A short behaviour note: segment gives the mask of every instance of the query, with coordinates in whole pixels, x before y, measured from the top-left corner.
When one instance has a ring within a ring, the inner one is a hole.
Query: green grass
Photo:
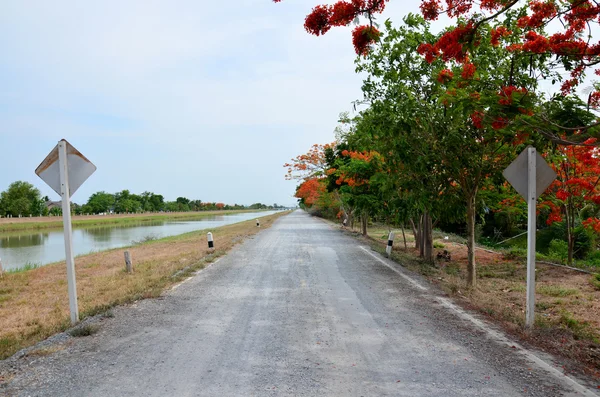
[[[537,293],[548,296],[555,297],[564,297],[577,294],[580,292],[576,289],[567,288],[557,285],[539,285],[536,289]]]
[[[11,274],[23,272],[31,270],[36,269],[42,266],[41,263],[34,262],[34,263],[30,262],[27,262],[26,264],[20,267],[14,268],[9,269],[5,270],[5,273]]]
[[[594,287],[596,290],[600,290],[600,274],[595,274],[595,275],[591,277],[590,282]]]

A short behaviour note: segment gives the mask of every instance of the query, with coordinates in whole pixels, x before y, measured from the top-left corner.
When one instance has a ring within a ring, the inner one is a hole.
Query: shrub
[[[556,239],[550,240],[548,251],[548,256],[552,259],[560,261],[560,263],[566,263],[568,256],[568,243],[565,241]]]

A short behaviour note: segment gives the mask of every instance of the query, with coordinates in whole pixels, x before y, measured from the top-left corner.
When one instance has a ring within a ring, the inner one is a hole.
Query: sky
[[[82,205],[94,191],[116,192],[125,189],[137,194],[148,191],[163,195],[169,201],[180,196],[210,202],[249,204],[256,203],[294,205],[296,181],[286,181],[284,164],[297,155],[307,152],[313,143],[332,143],[339,113],[352,110],[352,102],[361,98],[361,76],[356,74],[350,28],[335,28],[322,37],[309,36],[303,29],[304,18],[319,1],[286,0],[276,5],[270,0],[240,0],[233,2],[128,0],[103,2],[2,0],[0,10],[0,191],[6,190],[9,184],[20,179],[31,183],[52,199],[60,198],[33,171],[63,137],[98,167],[96,172],[74,193],[73,201]],[[419,0],[392,1],[379,20],[399,21],[409,12],[418,12]]]

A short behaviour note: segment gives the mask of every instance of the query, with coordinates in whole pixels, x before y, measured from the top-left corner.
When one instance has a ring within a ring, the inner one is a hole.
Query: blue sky
[[[0,192],[15,180],[29,181],[54,200],[59,197],[34,174],[34,170],[60,139],[65,138],[99,168],[72,198],[82,204],[95,191],[116,192],[126,188],[135,193],[150,191],[164,195],[168,201],[180,196],[207,201],[247,204],[257,202],[294,205],[295,182],[285,181],[283,164],[293,157],[306,152],[312,144],[333,142],[338,113],[351,110],[351,102],[360,98],[361,77],[355,74],[350,28],[335,28],[322,37],[309,36],[303,29],[304,17],[318,1],[286,0],[278,5],[269,0],[241,0],[230,2],[129,0],[96,2],[3,0],[0,5]],[[418,12],[418,0],[391,2],[381,20],[399,21],[408,11]]]

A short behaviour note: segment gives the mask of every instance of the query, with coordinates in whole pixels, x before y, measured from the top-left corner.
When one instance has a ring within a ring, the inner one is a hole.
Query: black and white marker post
[[[257,227],[260,227],[260,224],[259,219],[256,219],[256,223]]]
[[[392,252],[394,238],[395,236],[394,232],[390,232],[389,235],[386,250],[387,256],[390,257]]]
[[[209,249],[213,249],[214,247],[213,236],[211,232],[209,232],[208,234],[207,232],[208,247]]]

